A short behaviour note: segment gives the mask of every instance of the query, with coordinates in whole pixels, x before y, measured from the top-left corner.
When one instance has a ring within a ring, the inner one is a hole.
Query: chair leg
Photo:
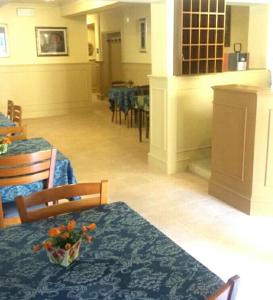
[[[114,122],[115,112],[115,108],[114,106],[112,113],[112,124]]]
[[[150,123],[149,116],[149,112],[146,112],[146,138],[149,139],[149,131]]]
[[[142,110],[140,109],[138,109],[138,115],[139,129],[139,142],[142,142]]]
[[[113,105],[112,116],[112,122],[114,122],[115,112],[115,104]]]

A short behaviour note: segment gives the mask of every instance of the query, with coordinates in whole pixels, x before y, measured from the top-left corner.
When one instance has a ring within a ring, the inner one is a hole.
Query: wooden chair
[[[46,180],[45,188],[49,188],[53,186],[54,173],[55,169],[56,156],[57,150],[55,149],[49,149],[51,150],[40,151],[28,154],[22,154],[11,156],[6,156],[0,157],[0,187],[20,185],[27,184],[43,180]],[[1,196],[0,197],[0,228],[11,224],[18,223],[18,218],[4,218],[4,211],[2,203]]]
[[[19,126],[21,126],[22,122],[22,110],[21,106],[15,105],[13,105],[12,116],[12,121],[16,123]]]
[[[4,127],[0,127],[0,136],[4,135],[10,137],[8,138],[12,141],[15,141],[20,140],[27,139],[27,129],[26,125],[24,126],[16,126]]]
[[[88,209],[100,205],[107,204],[108,198],[108,180],[104,180],[98,183],[85,183],[66,185],[40,191],[25,197],[20,196],[16,198],[16,203],[22,223],[35,221],[38,220],[43,219],[61,214]],[[83,198],[77,200],[61,203],[56,203],[59,200],[80,196],[85,196],[88,195],[93,197]],[[57,204],[33,210],[29,210],[29,208],[42,204],[46,204],[50,202],[53,202]],[[94,197],[95,194],[99,196]]]
[[[113,99],[114,103],[112,113],[112,121],[113,123],[115,119],[116,124],[119,116],[119,122],[121,125],[121,112],[119,104],[117,103],[117,99]],[[113,81],[111,84],[111,86],[112,88],[127,87],[127,83],[124,81]]]
[[[224,285],[217,290],[214,294],[207,298],[207,300],[235,300],[236,298],[239,282],[240,277],[238,275],[234,275],[236,276],[231,277]]]
[[[12,116],[14,103],[12,100],[8,100],[7,103],[7,115],[10,120],[12,120]]]

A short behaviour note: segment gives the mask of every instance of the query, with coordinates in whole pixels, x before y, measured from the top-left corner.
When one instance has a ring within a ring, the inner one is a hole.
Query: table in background
[[[144,299],[203,300],[216,291],[224,282],[218,277],[125,204],[121,202],[110,204],[78,213],[64,215],[40,221],[7,228],[0,231],[0,299],[18,299],[22,300],[33,299],[57,299],[61,300],[68,299],[81,300],[88,299],[122,299],[133,300]],[[72,217],[81,225],[95,222],[97,226],[92,244],[82,244],[79,259],[67,268],[56,265],[50,263],[44,250],[37,253],[32,252],[32,246],[46,239],[48,228],[66,223]]]
[[[31,138],[31,139],[15,141],[9,145],[7,153],[0,155],[3,156],[14,155],[32,153],[38,151],[51,149],[53,147],[49,142],[42,138]],[[70,162],[68,158],[58,151],[57,153],[55,169],[54,180],[54,186],[76,183],[76,179]],[[28,195],[32,193],[43,189],[44,185],[43,181],[39,181],[34,183],[22,185],[10,186],[0,188],[0,192],[3,204],[14,202],[15,197],[19,195]]]
[[[2,113],[0,111],[0,127],[5,127],[14,126],[17,125],[6,116]]]
[[[127,114],[132,105],[133,99],[133,98],[136,94],[139,88],[135,87],[112,87],[109,91],[108,95],[110,104],[110,109],[113,111],[118,107],[120,111],[125,112],[123,113]]]

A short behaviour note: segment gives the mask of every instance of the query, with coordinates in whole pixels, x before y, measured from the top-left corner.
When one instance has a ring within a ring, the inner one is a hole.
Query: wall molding
[[[0,80],[1,84],[0,97],[2,104],[1,111],[6,111],[6,105],[7,99],[11,99],[17,104],[22,106],[23,112],[23,118],[48,117],[46,116],[63,115],[71,112],[82,111],[86,111],[92,102],[91,85],[91,63],[50,64],[41,64],[0,66]]]

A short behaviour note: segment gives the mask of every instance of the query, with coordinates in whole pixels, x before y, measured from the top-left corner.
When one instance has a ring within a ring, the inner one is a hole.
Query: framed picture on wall
[[[7,25],[5,24],[0,24],[0,57],[5,57],[9,56],[8,42],[7,31]]]
[[[67,28],[65,27],[37,27],[35,28],[36,32],[36,40],[37,52],[37,56],[68,56],[67,35]]]
[[[139,20],[139,51],[142,52],[146,52],[147,50],[147,44],[146,46],[147,40],[146,41],[147,35],[147,33],[146,18],[142,18],[140,19]]]

